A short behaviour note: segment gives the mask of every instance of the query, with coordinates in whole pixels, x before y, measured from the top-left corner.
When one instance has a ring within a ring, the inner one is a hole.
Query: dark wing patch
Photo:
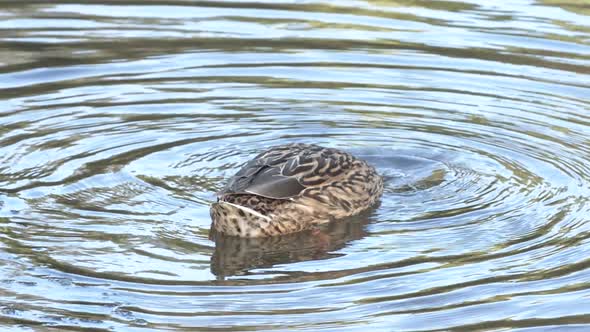
[[[246,192],[262,196],[274,198],[284,199],[296,196],[306,188],[300,184],[296,177],[286,176],[280,174],[280,169],[276,167],[268,167],[257,173],[245,190]]]
[[[271,198],[285,199],[297,196],[305,187],[299,183],[296,177],[281,175],[281,167],[286,161],[278,162],[276,158],[271,159],[267,158],[253,160],[249,162],[232,177],[227,185],[219,194],[231,194],[248,193]]]

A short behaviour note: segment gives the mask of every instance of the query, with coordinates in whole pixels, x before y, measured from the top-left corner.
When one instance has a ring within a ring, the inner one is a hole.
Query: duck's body
[[[290,233],[311,228],[316,225],[357,214],[373,205],[383,192],[383,181],[373,167],[349,154],[340,150],[307,144],[288,144],[274,147],[260,154],[250,161],[230,179],[227,185],[218,195],[218,202],[211,206],[211,214],[214,229],[218,232],[228,235],[246,237],[264,237]]]

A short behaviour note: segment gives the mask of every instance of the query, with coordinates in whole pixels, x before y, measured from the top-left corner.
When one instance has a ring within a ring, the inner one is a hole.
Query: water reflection
[[[221,278],[228,276],[235,276],[253,274],[251,270],[260,270],[271,268],[276,265],[313,260],[327,259],[344,256],[336,252],[352,241],[361,239],[367,235],[365,228],[369,220],[369,212],[342,222],[325,225],[316,230],[302,232],[285,236],[266,238],[243,238],[219,235],[215,233],[211,235],[215,242],[215,251],[211,259],[211,272]]]

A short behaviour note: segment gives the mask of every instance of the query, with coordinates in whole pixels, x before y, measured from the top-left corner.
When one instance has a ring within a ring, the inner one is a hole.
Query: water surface
[[[96,331],[180,331],[309,330],[360,331],[587,330],[590,326],[590,8],[584,1],[327,1],[84,1],[58,1],[2,1],[0,10],[0,329]],[[210,223],[208,204],[241,164],[270,145],[301,141],[345,149],[370,161],[387,179],[384,195],[378,208],[345,222],[325,226],[322,238],[305,233],[270,239],[208,239]]]

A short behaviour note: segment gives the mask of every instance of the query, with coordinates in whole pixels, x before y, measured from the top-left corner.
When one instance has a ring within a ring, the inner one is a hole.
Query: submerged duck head
[[[211,205],[212,227],[215,231],[226,235],[246,237],[265,237],[291,233],[312,228],[317,225],[357,214],[375,204],[383,192],[383,179],[372,166],[344,151],[310,144],[288,144],[273,147],[257,156],[248,162],[229,180],[227,185],[218,193],[217,202]]]

